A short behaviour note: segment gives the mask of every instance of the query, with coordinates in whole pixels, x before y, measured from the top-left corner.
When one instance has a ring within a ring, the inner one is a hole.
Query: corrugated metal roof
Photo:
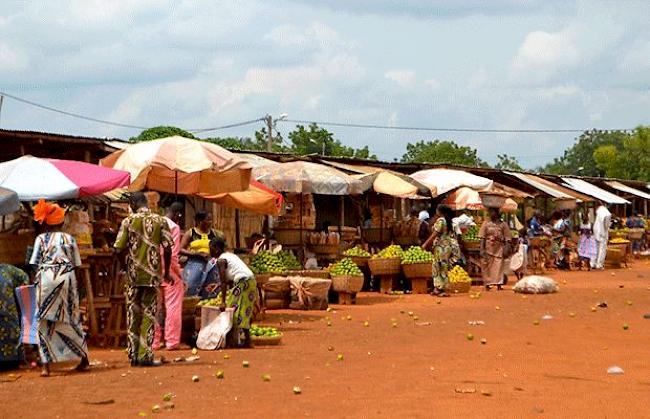
[[[619,191],[627,193],[646,199],[650,199],[650,194],[628,186],[616,181],[606,181],[605,183],[609,186]]]
[[[561,177],[565,185],[579,192],[593,197],[610,204],[630,204],[630,202],[618,196],[596,186],[581,179]]]

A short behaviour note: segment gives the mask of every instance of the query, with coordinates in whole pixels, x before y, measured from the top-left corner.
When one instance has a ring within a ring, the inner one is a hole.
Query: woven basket
[[[332,290],[338,292],[351,293],[355,293],[361,291],[363,284],[364,280],[364,276],[354,276],[344,275],[338,276],[336,275],[331,277],[332,283]]]
[[[302,243],[306,243],[307,233],[308,235],[308,230],[294,229],[275,229],[274,234],[275,240],[279,243],[283,245],[298,245]],[[303,239],[301,243],[301,232]]]
[[[261,346],[275,346],[280,344],[281,342],[282,336],[272,337],[251,336],[251,339],[254,345]]]
[[[369,259],[370,261],[370,256],[365,257],[361,256],[345,256],[348,258],[352,260],[356,265],[360,267],[369,265],[368,264]]]
[[[338,253],[339,249],[339,245],[337,244],[312,244],[308,245],[309,250],[317,254],[322,254],[333,255]]]
[[[398,275],[401,270],[401,258],[378,258],[374,259],[371,259],[368,261],[368,265],[373,276]]]
[[[401,246],[415,246],[420,244],[420,240],[416,237],[406,236],[398,236],[400,237],[395,237],[394,240],[395,244],[397,244]]]
[[[642,238],[645,231],[641,228],[634,228],[629,230],[628,235],[628,239],[633,240],[639,240]]]
[[[500,208],[504,205],[507,198],[506,196],[500,194],[490,193],[480,193],[480,196],[483,206],[487,208]]]
[[[278,274],[267,273],[263,273],[265,274],[255,274],[255,279],[258,287],[268,282],[271,277],[278,276],[282,276]]]
[[[467,293],[470,291],[471,287],[471,282],[467,281],[469,282],[449,282],[448,291],[450,293]]]
[[[480,248],[480,241],[463,241],[463,247],[468,250],[479,250]]]
[[[328,279],[330,278],[329,271],[323,270],[303,270],[301,271],[294,271],[298,273],[297,274],[296,276],[300,276],[308,278],[321,279]]]
[[[433,269],[432,262],[423,262],[425,263],[405,264],[402,265],[402,270],[406,278],[431,278]]]

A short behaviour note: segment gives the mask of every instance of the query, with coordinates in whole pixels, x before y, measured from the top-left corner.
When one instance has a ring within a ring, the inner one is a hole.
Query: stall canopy
[[[565,177],[561,177],[566,186],[579,192],[590,196],[604,202],[611,204],[630,204],[630,202],[616,195],[602,189],[581,179]]]
[[[259,182],[276,191],[290,193],[309,193],[327,195],[357,195],[362,193],[362,182],[334,168],[320,164],[302,161],[296,161],[274,165],[255,168],[255,175]]]
[[[201,197],[222,206],[232,208],[244,210],[260,214],[278,216],[281,210],[283,199],[282,195],[268,188],[257,181],[251,180],[249,188],[245,191],[219,194],[217,195],[198,195]]]
[[[544,194],[554,198],[566,198],[582,200],[590,200],[588,197],[571,193],[562,186],[558,186],[537,176],[515,172],[504,172],[504,173],[521,181]]]
[[[255,175],[255,169],[260,167],[267,166],[277,165],[281,163],[253,154],[243,153],[235,153],[236,156],[248,162],[253,168],[253,175]]]
[[[100,161],[101,165],[127,171],[131,174],[132,183],[129,189],[133,191],[147,189],[168,193],[191,194],[205,193],[214,194],[246,190],[249,184],[252,166],[248,163],[220,146],[207,142],[176,136],[161,139],[137,143],[115,152]]]
[[[616,181],[606,181],[605,183],[612,188],[624,193],[630,194],[641,198],[650,200],[650,194],[628,186]]]
[[[433,197],[441,195],[454,189],[465,186],[477,190],[487,190],[491,188],[493,184],[492,180],[463,171],[450,169],[429,169],[416,172],[411,175],[412,178],[427,186],[431,191]]]
[[[337,162],[323,160],[322,163],[344,171],[356,174],[354,177],[360,179],[364,184],[364,191],[372,188],[376,192],[390,195],[402,198],[415,199],[427,199],[431,196],[430,189],[426,186],[407,175],[397,172],[378,167],[359,165],[354,165]],[[402,193],[406,191],[410,191],[407,193]],[[380,173],[385,175],[379,176]]]
[[[0,186],[15,191],[21,201],[35,201],[41,199],[55,200],[74,199],[82,197],[98,195],[111,190],[128,186],[130,181],[130,176],[128,172],[109,168],[79,161],[37,158],[32,156],[23,156],[23,157],[0,164]]]

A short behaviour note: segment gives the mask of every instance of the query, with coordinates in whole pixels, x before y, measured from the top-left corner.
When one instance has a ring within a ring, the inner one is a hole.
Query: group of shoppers
[[[167,208],[164,217],[149,210],[147,197],[142,192],[134,192],[129,199],[132,214],[122,221],[114,246],[119,253],[125,253],[126,267],[127,355],[132,366],[158,366],[160,361],[154,361],[154,350],[160,349],[163,336],[167,350],[180,349],[183,296],[196,295],[206,298],[223,294],[221,309],[234,308],[234,330],[241,332],[243,346],[251,346],[249,330],[258,293],[254,275],[243,261],[228,251],[223,235],[213,230],[211,216],[203,212],[196,213],[196,226],[181,236],[180,223],[184,210],[182,204],[174,203]],[[21,335],[29,332],[21,329],[21,314],[18,308],[28,311],[21,304],[17,305],[13,290],[22,287],[34,287],[34,327],[43,376],[50,376],[50,364],[78,360],[77,371],[87,371],[89,366],[86,336],[82,329],[76,271],[81,265],[81,256],[74,237],[64,232],[65,209],[57,204],[41,200],[33,209],[34,218],[44,233],[37,235],[29,260],[35,271],[33,284],[29,285],[29,276],[23,271],[10,265],[0,264],[0,368],[14,367],[24,359]],[[30,328],[30,321],[23,312],[22,329]],[[181,260],[184,256],[188,258],[185,269],[181,269]],[[164,319],[157,317],[161,311],[165,314]]]

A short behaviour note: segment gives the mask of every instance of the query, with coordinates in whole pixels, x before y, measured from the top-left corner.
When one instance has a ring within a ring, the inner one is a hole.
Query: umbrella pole
[[[237,248],[241,248],[240,238],[241,240],[240,233],[240,213],[239,209],[235,209],[235,244]]]
[[[177,200],[178,196],[178,173],[179,172],[175,171],[175,197]]]

